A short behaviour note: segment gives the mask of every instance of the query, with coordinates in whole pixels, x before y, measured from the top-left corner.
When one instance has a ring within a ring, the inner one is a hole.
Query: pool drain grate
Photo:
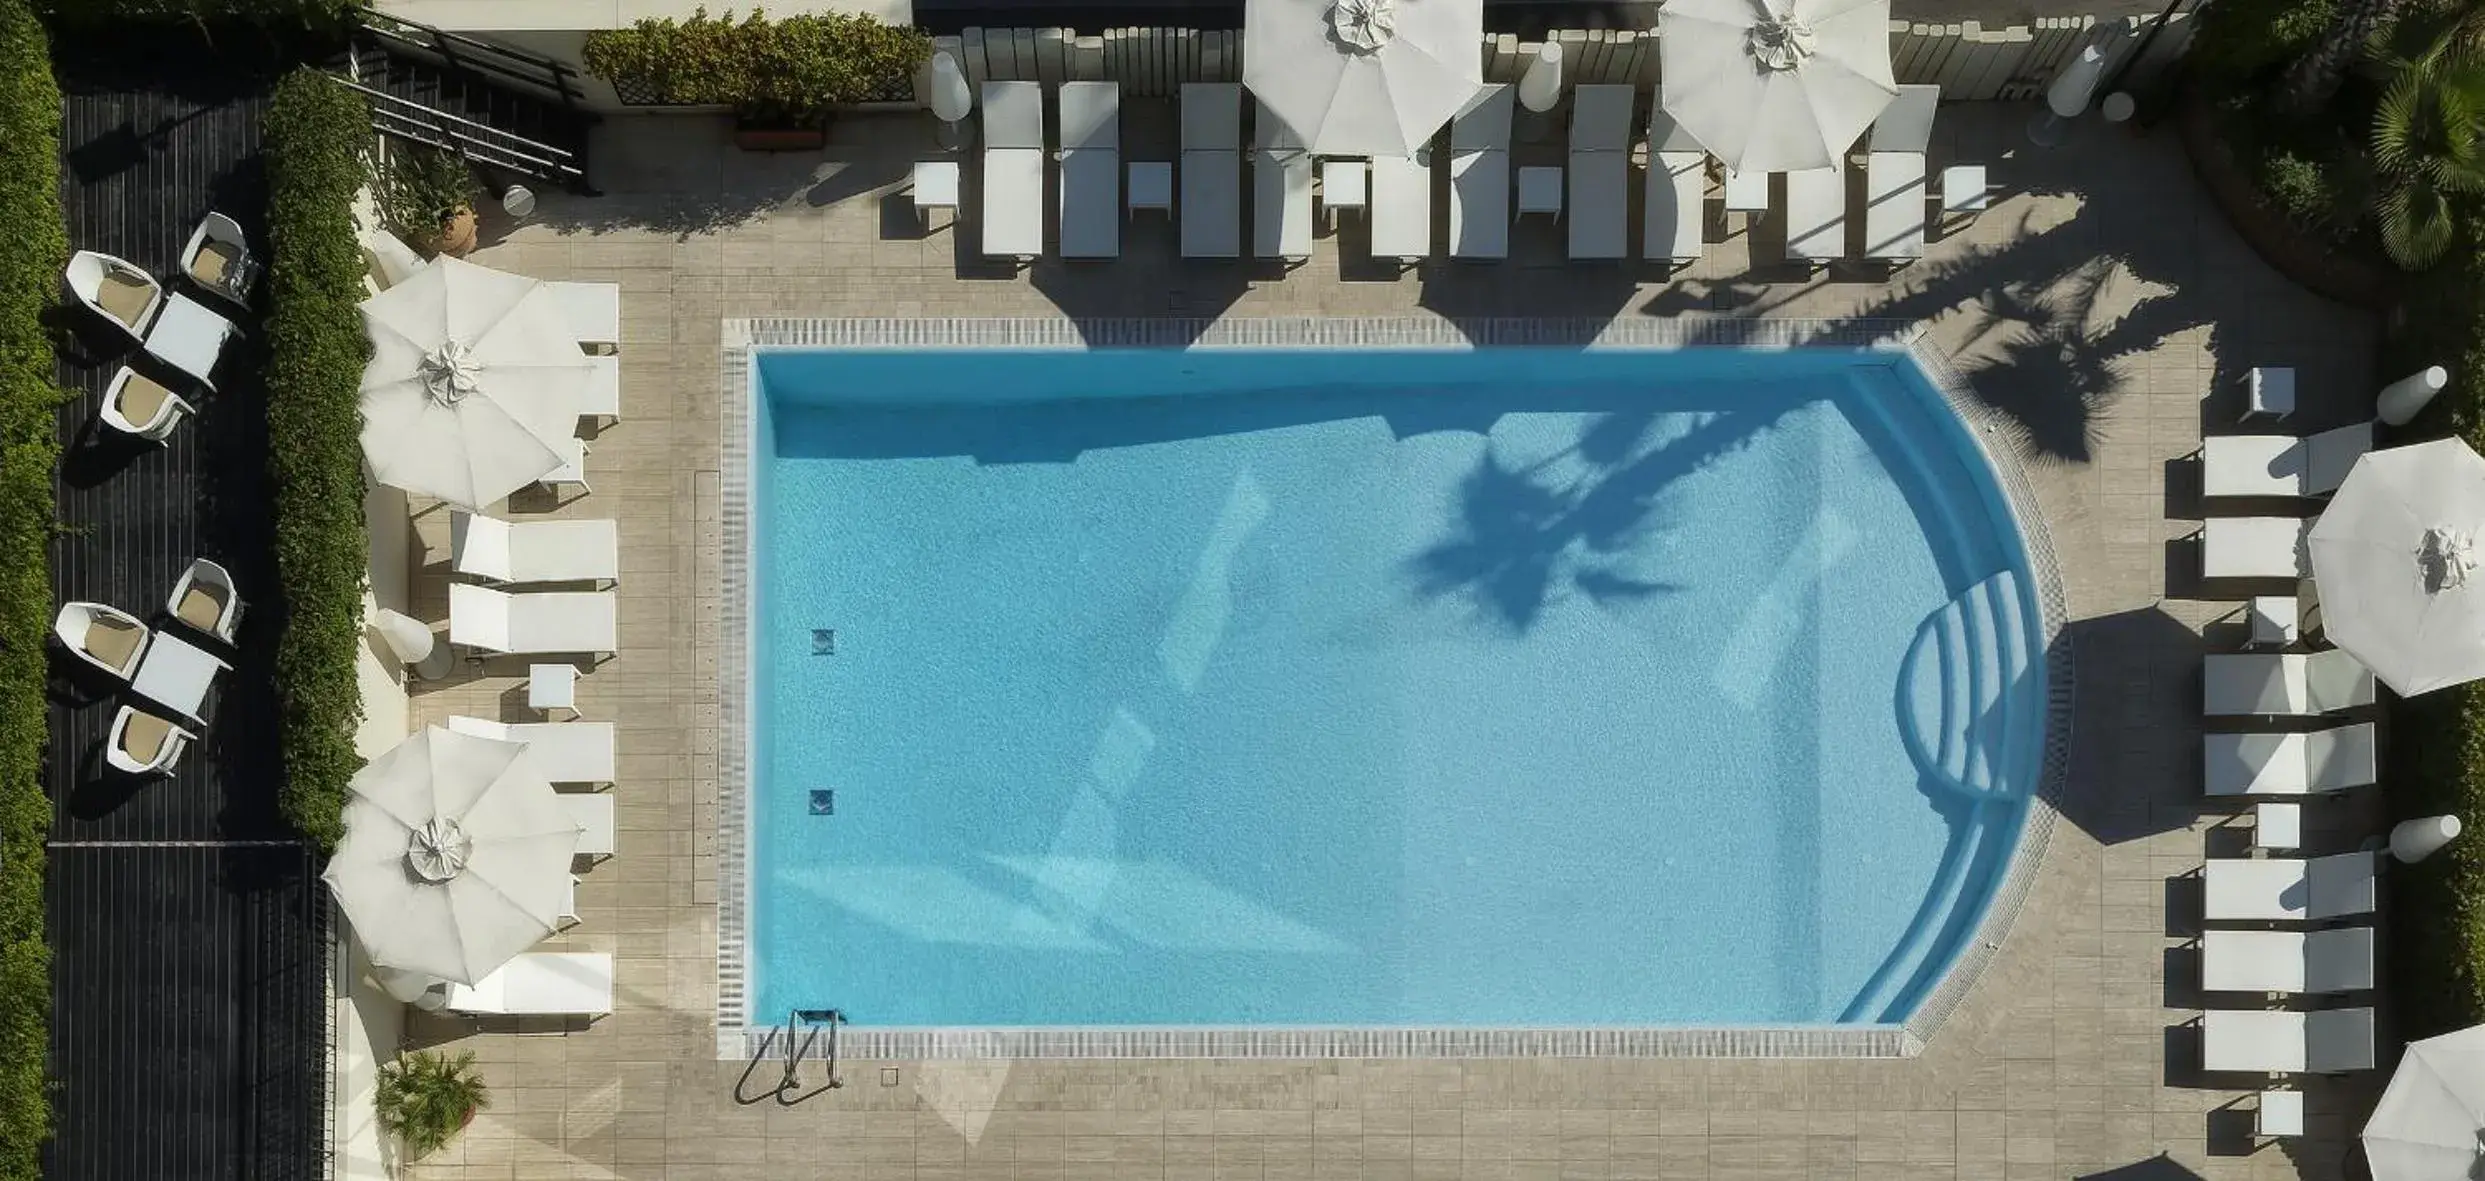
[[[834,628],[816,628],[811,630],[812,644],[812,655],[836,655],[836,634]]]
[[[835,789],[812,789],[809,793],[809,814],[816,816],[834,815],[835,807]]]

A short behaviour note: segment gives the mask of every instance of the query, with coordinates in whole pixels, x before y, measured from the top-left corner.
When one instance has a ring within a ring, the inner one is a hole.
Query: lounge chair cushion
[[[210,634],[217,633],[224,616],[225,602],[224,589],[193,578],[184,589],[174,613],[181,621]]]
[[[125,421],[142,428],[155,421],[165,408],[171,393],[166,387],[134,371],[127,380],[121,384],[118,396],[120,412]]]
[[[133,710],[121,731],[120,749],[128,757],[141,764],[152,764],[159,758],[173,731],[172,724],[150,713]]]
[[[156,294],[156,288],[144,275],[109,267],[105,272],[97,294],[97,304],[110,316],[136,331],[141,327],[141,322]]]
[[[191,261],[189,272],[192,279],[207,287],[225,290],[235,290],[242,273],[240,265],[243,261],[239,248],[231,244],[211,239],[203,243]]]
[[[92,619],[86,631],[82,646],[86,653],[110,667],[126,671],[133,662],[145,634],[143,629],[131,626],[123,621],[99,615]]]

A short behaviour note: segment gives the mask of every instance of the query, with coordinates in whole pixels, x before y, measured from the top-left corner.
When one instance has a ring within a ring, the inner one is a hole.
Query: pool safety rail
[[[2068,615],[2056,556],[2018,452],[1995,441],[2008,436],[2004,423],[1918,323],[1898,320],[1817,320],[1690,315],[1616,320],[1385,318],[1178,318],[730,319],[723,322],[720,390],[722,547],[718,843],[718,1059],[756,1059],[799,1032],[796,1025],[755,1024],[748,985],[750,793],[754,707],[752,478],[756,431],[754,354],[772,348],[942,349],[1235,348],[1370,348],[1458,350],[1491,347],[1631,349],[1836,347],[1884,349],[1908,355],[1950,404],[1983,455],[2019,532],[2037,609],[2038,654],[2046,673],[2042,754],[2024,823],[1977,927],[1964,938],[1951,965],[1903,1023],[1720,1027],[1524,1028],[844,1028],[831,1039],[838,1053],[857,1060],[1113,1058],[1409,1058],[1542,1057],[1893,1058],[1915,1056],[1972,991],[2017,919],[2046,853],[2067,773],[2073,711],[2073,656],[2062,635]]]
[[[734,1096],[738,1104],[748,1106],[773,1098],[780,1106],[792,1106],[844,1085],[838,1074],[838,1032],[845,1022],[842,1013],[836,1009],[791,1009],[784,1025],[769,1027],[748,1053],[748,1062],[736,1085]],[[774,1087],[754,1092],[751,1088],[753,1078],[780,1043],[782,1047],[782,1068]],[[800,1080],[800,1065],[816,1051],[825,1065],[825,1080],[806,1089]],[[825,1030],[826,1045],[820,1045]]]

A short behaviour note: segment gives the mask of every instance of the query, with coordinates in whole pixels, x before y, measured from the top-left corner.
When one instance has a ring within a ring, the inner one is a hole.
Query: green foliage
[[[2384,247],[2401,266],[2415,271],[2434,265],[2452,245],[2471,197],[2485,190],[2485,64],[2442,45],[2398,64],[2374,116],[2371,153],[2383,182],[2376,213]]]
[[[200,24],[235,22],[329,30],[340,26],[352,9],[360,6],[360,0],[34,0],[35,11],[55,28],[89,30],[107,28],[117,23],[137,21],[183,21]]]
[[[908,98],[915,72],[930,57],[930,37],[917,29],[884,25],[871,16],[827,13],[801,15],[770,21],[758,9],[737,23],[731,13],[711,18],[703,8],[687,21],[649,19],[626,29],[590,31],[584,46],[585,67],[636,101],[670,104],[726,104],[748,119],[809,124],[823,118],[831,105]]]
[[[381,216],[389,228],[424,249],[433,249],[450,214],[462,207],[470,208],[484,190],[472,167],[453,153],[411,143],[391,142],[384,163],[374,167],[375,193]]]
[[[339,839],[348,781],[361,765],[352,740],[362,712],[356,667],[367,556],[358,389],[369,350],[358,308],[365,270],[350,209],[365,178],[363,155],[371,133],[367,108],[359,96],[307,67],[278,84],[263,125],[270,205],[269,311],[264,329],[270,353],[266,385],[277,555],[285,599],[285,627],[276,658],[275,678],[282,705],[286,774],[279,800],[289,820],[326,849]]]
[[[58,195],[61,97],[54,83],[45,33],[23,0],[0,0],[0,1179],[38,1177],[40,1147],[49,1132],[50,1104],[44,1076],[50,993],[49,952],[45,943],[44,842],[51,811],[42,780],[46,727],[46,646],[52,605],[47,546],[56,517],[52,483],[58,457],[54,419],[63,396],[55,384],[53,349],[40,319],[55,297],[67,250]]]
[[[2261,191],[2299,226],[2318,231],[2326,230],[2341,209],[2342,195],[2331,173],[2316,162],[2289,150],[2279,149],[2260,160],[2256,179]]]
[[[439,1052],[413,1052],[379,1068],[375,1107],[382,1129],[400,1136],[410,1157],[419,1158],[439,1149],[462,1128],[469,1117],[490,1105],[487,1085],[472,1071],[473,1052],[462,1052],[453,1057]]]
[[[2260,77],[2311,50],[2331,24],[2336,0],[2218,0],[2197,10],[2198,25],[2188,56],[2192,67],[2214,84],[2237,84]]]

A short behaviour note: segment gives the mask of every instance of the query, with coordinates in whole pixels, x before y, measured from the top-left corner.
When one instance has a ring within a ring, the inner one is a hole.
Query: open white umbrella
[[[1412,154],[1468,103],[1482,86],[1482,0],[1246,0],[1244,85],[1317,155],[1366,156]]]
[[[569,871],[581,833],[526,755],[525,745],[429,727],[365,766],[351,781],[353,796],[345,808],[346,832],[323,875],[375,965],[470,985],[553,931],[569,888]]]
[[[476,510],[562,465],[593,368],[577,344],[553,290],[536,280],[444,257],[361,305],[374,351],[361,385],[362,443],[375,477],[383,483]]]
[[[2485,1025],[2410,1043],[2381,1100],[2361,1133],[2373,1181],[2471,1181],[2484,1158],[2479,1139],[2485,1135]]]
[[[2485,460],[2459,440],[2447,439],[2372,452],[2359,459],[2309,534],[2309,551],[2325,634],[2403,697],[2485,677],[2485,573],[2477,570],[2485,528]]]
[[[1732,171],[1752,173],[1833,167],[1895,96],[1889,49],[1889,0],[1666,0],[1659,12],[1658,42],[1661,56],[1661,103],[1666,112]]]

